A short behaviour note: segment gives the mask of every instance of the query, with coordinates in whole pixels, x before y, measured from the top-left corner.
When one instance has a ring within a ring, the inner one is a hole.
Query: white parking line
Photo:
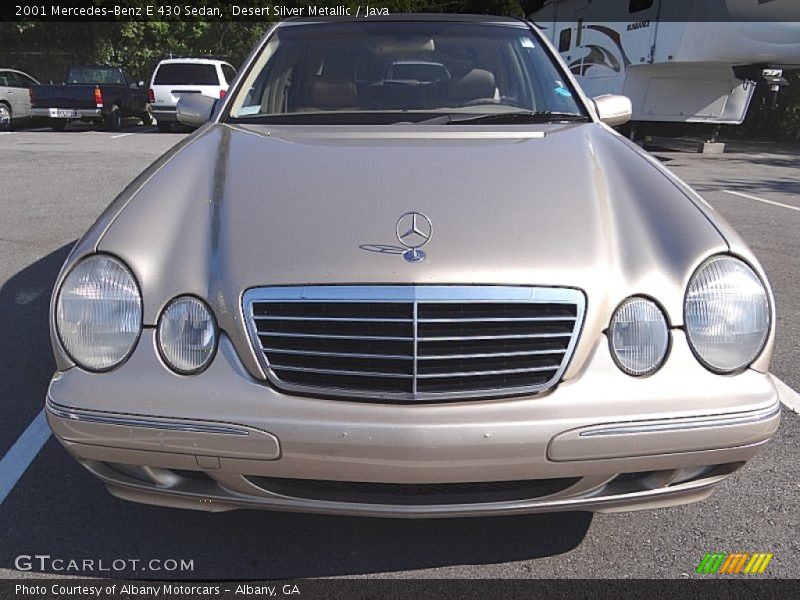
[[[772,378],[778,391],[780,401],[788,408],[794,412],[800,414],[800,394],[791,388],[789,386],[773,375],[770,375]]]
[[[51,431],[46,421],[44,408],[39,413],[0,461],[0,505],[1,505],[49,438]]]
[[[791,210],[800,212],[800,207],[793,206],[781,203],[744,193],[736,191],[730,190],[723,190],[725,193],[737,196],[756,201],[763,203],[780,207],[785,208]]]
[[[110,139],[115,139],[124,137],[134,135],[133,133],[123,133],[125,134],[113,135],[115,136],[110,136]]]

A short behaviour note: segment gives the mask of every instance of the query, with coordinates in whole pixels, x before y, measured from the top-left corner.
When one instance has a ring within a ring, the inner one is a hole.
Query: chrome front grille
[[[277,387],[294,393],[405,401],[429,401],[536,393],[558,382],[571,356],[584,317],[585,299],[580,291],[564,288],[477,286],[318,286],[258,288],[245,293],[243,307],[250,338],[269,378]]]

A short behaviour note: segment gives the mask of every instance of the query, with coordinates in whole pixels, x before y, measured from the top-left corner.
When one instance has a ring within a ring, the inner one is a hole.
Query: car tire
[[[146,126],[152,125],[153,121],[153,118],[151,110],[148,104],[147,110],[142,114],[141,119],[143,125]]]
[[[11,107],[7,104],[3,102],[0,102],[0,131],[4,132],[12,130],[13,119],[13,115]]]
[[[106,117],[106,128],[108,131],[115,132],[119,131],[122,127],[122,115],[121,111],[119,107],[115,105],[111,110]]]
[[[53,119],[50,123],[52,130],[59,132],[64,131],[68,120],[62,119]]]
[[[169,122],[164,122],[160,121],[158,122],[157,123],[158,131],[162,133],[170,133],[172,130],[172,124]]]

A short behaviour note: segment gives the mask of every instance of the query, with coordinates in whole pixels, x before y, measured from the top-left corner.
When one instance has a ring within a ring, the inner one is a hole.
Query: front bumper
[[[701,499],[757,452],[776,430],[781,416],[777,393],[769,376],[750,370],[732,377],[715,376],[697,364],[681,331],[673,331],[672,353],[664,367],[650,378],[636,379],[620,373],[609,355],[607,340],[602,337],[578,375],[548,392],[528,397],[418,405],[382,404],[290,396],[252,378],[242,366],[229,340],[223,336],[215,362],[202,374],[185,378],[169,371],[158,359],[152,330],[147,329],[129,361],[111,373],[91,374],[75,368],[55,374],[48,393],[48,420],[57,437],[74,456],[120,497],[149,503],[205,510],[226,510],[243,507],[379,516],[450,516],[574,510],[616,511],[672,505]],[[504,493],[462,493],[466,484],[484,491],[493,481]],[[508,493],[510,481],[520,490],[516,495]],[[461,490],[448,499],[449,489]]]

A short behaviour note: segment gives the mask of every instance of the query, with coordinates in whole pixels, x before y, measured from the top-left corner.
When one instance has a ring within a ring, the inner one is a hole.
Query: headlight
[[[158,323],[157,341],[161,354],[170,368],[181,374],[191,374],[199,372],[207,367],[215,353],[217,337],[215,320],[205,303],[195,297],[185,296],[174,299],[166,308]]]
[[[700,361],[710,370],[720,373],[730,373],[747,366],[762,352],[768,336],[770,327],[770,307],[766,288],[757,274],[745,262],[730,256],[715,256],[703,263],[693,275],[688,285],[685,302],[685,324],[689,343]]]
[[[612,317],[609,329],[609,339],[613,358],[621,370],[632,376],[643,376],[655,372],[662,364],[666,356],[669,344],[669,334],[666,319],[662,311],[654,302],[642,297],[634,297],[626,300],[619,306]]]
[[[65,350],[75,363],[88,370],[101,371],[112,369],[126,359],[134,347],[142,329],[142,305],[140,292],[135,279],[127,267],[117,259],[106,255],[94,255],[80,261],[65,278],[58,293],[56,311],[56,325],[59,338]]]

